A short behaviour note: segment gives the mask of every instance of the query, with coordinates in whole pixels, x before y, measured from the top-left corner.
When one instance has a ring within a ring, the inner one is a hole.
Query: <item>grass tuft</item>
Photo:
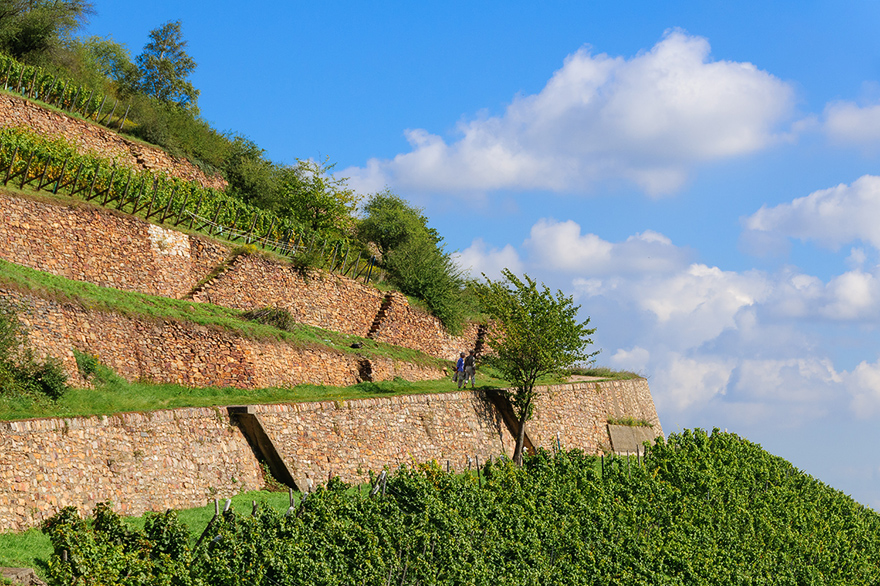
[[[599,367],[592,366],[588,367],[572,367],[565,372],[569,376],[584,376],[595,377],[608,380],[628,380],[640,378],[645,378],[644,376],[631,371],[621,370],[616,370],[606,367]]]

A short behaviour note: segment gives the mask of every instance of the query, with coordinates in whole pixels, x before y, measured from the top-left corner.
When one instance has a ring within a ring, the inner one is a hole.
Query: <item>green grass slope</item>
[[[90,311],[113,312],[148,321],[173,320],[226,330],[244,337],[278,340],[301,347],[318,346],[337,352],[392,359],[440,368],[451,363],[437,359],[417,351],[301,324],[295,324],[285,330],[246,319],[244,312],[218,306],[128,292],[67,279],[0,260],[0,287],[74,304]],[[233,388],[192,388],[169,384],[155,384],[126,381],[100,364],[93,380],[93,388],[71,389],[55,402],[31,395],[6,393],[0,388],[0,420],[36,417],[88,415],[182,407],[259,403],[337,400],[452,390],[454,386],[449,380],[414,382],[401,380],[362,384],[342,388],[307,384],[295,387],[246,390]],[[355,341],[361,345],[357,350],[350,347]]]

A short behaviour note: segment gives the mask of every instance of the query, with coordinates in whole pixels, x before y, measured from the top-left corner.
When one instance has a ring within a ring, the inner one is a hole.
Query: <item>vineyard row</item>
[[[231,241],[257,246],[281,255],[367,282],[376,277],[375,260],[346,239],[323,238],[296,225],[289,220],[246,204],[214,189],[204,188],[195,182],[187,181],[150,171],[138,171],[92,155],[83,155],[62,139],[47,139],[22,128],[5,128],[0,131],[0,175],[5,185],[50,192],[54,195],[65,195],[138,216],[153,222],[184,228]]]

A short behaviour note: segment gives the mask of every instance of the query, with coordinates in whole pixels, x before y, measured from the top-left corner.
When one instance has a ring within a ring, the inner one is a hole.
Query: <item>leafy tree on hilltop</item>
[[[536,282],[524,274],[522,281],[507,269],[503,269],[503,280],[476,284],[476,293],[485,312],[496,321],[497,327],[490,329],[487,341],[494,353],[488,358],[515,387],[507,393],[519,425],[513,459],[518,464],[522,464],[526,422],[531,418],[534,400],[538,394],[534,387],[541,376],[560,373],[576,363],[589,360],[599,352],[587,353],[595,328],[588,328],[589,318],[579,323],[577,316],[580,306],[574,305],[572,298],[557,290],[555,297],[544,284],[539,288]]]
[[[78,40],[74,44],[74,50],[80,53],[84,67],[90,69],[94,76],[98,76],[103,80],[107,80],[118,89],[130,88],[137,80],[139,73],[137,68],[132,61],[130,54],[126,46],[108,38],[94,36]]]
[[[52,51],[62,46],[72,32],[87,22],[88,18],[94,11],[92,3],[86,0],[0,0],[0,50],[18,59],[31,63],[44,62]]]
[[[285,168],[281,174],[279,212],[314,232],[325,234],[347,234],[353,226],[353,215],[361,196],[346,185],[346,179],[335,178],[331,173],[334,165],[310,160],[298,160],[295,166]]]
[[[457,334],[460,330],[466,310],[463,292],[466,283],[462,272],[442,246],[442,239],[436,230],[427,226],[427,218],[420,209],[411,206],[398,196],[386,190],[371,197],[364,209],[366,216],[358,225],[358,234],[362,241],[375,243],[383,257],[382,262],[387,272],[389,281],[404,293],[423,300],[431,311],[451,333]]]
[[[362,240],[375,243],[383,255],[412,240],[425,240],[437,245],[442,240],[437,231],[427,226],[428,218],[422,214],[422,210],[411,206],[401,198],[388,189],[372,196],[364,208],[365,216],[358,226],[358,231]]]
[[[137,84],[138,89],[146,95],[154,97],[164,102],[176,104],[193,111],[197,110],[196,104],[199,92],[187,79],[197,66],[196,62],[185,52],[187,42],[183,40],[180,20],[166,23],[161,27],[150,32],[150,41],[144,48],[144,52],[135,59],[141,74]]]
[[[232,139],[230,145],[230,152],[223,165],[224,176],[228,182],[227,193],[236,197],[249,204],[274,211],[278,197],[280,178],[280,169],[265,157],[265,151],[251,140],[245,137],[236,135]]]

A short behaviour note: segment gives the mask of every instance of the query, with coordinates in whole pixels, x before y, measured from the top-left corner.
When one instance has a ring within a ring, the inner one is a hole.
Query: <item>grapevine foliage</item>
[[[209,219],[208,233],[214,234],[213,224],[227,227],[217,233],[221,236],[231,237],[228,228],[235,227],[239,233],[247,233],[253,240],[290,245],[297,240],[304,242],[320,242],[318,234],[287,219],[245,203],[222,192],[202,187],[197,183],[146,170],[137,170],[116,159],[108,159],[82,151],[62,137],[47,138],[25,127],[7,127],[0,130],[0,182],[8,176],[16,176],[15,184],[35,184],[42,181],[44,190],[66,195],[78,186],[79,198],[104,194],[94,200],[137,215],[153,217],[156,221],[163,219],[197,229]],[[346,243],[346,238],[325,240],[319,249],[327,254]]]
[[[601,467],[597,458],[576,451],[530,456],[521,469],[504,460],[483,466],[480,476],[447,474],[434,463],[401,469],[387,481],[385,496],[354,492],[336,479],[306,498],[289,517],[264,507],[251,516],[226,512],[195,548],[172,512],[152,517],[144,533],[128,529],[103,506],[91,521],[81,520],[73,509],[64,509],[44,525],[56,548],[48,566],[56,584],[330,585],[359,584],[589,585],[870,584],[880,583],[880,516],[735,434],[683,431],[656,445],[641,466],[619,457]],[[62,550],[68,549],[68,562],[61,561]]]

